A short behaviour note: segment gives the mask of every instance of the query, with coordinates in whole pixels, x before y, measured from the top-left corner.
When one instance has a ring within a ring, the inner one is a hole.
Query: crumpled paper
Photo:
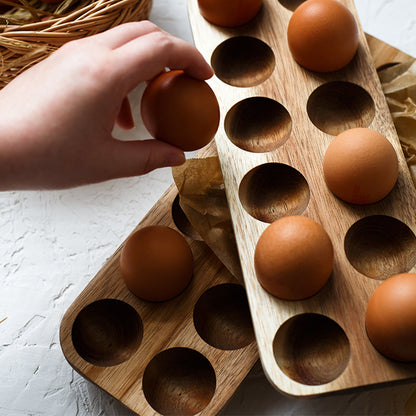
[[[379,72],[379,76],[381,81],[383,90],[398,134],[406,160],[410,170],[414,184],[416,185],[416,60],[412,59],[403,63],[392,66]]]
[[[193,227],[225,266],[241,283],[243,282],[242,273],[238,255],[230,213],[226,197],[224,184],[220,164],[217,156],[198,159],[190,159],[180,166],[172,168],[173,175],[179,194],[179,204]]]

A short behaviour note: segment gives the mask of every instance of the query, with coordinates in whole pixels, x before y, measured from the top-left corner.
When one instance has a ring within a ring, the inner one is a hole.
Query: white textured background
[[[63,357],[59,342],[59,324],[65,311],[105,262],[172,182],[170,169],[163,169],[139,178],[125,179],[58,192],[0,192],[0,320],[7,318],[0,325],[0,416],[100,416],[132,416],[130,412],[75,373]],[[325,414],[374,415],[397,415],[403,413],[403,404],[415,386],[406,386],[306,401],[286,398],[271,388],[257,365],[224,410],[222,415],[321,415]],[[412,0],[355,0],[364,30],[416,57],[416,2]],[[186,0],[155,0],[151,20],[169,32],[192,42],[192,37],[187,17]],[[134,133],[139,137],[147,136],[140,123]]]

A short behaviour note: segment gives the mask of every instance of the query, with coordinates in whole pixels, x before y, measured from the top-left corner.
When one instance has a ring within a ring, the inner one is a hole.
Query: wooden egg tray
[[[365,36],[361,28],[358,52],[352,62],[342,70],[326,74],[307,71],[294,61],[288,49],[286,31],[291,14],[290,1],[265,0],[261,11],[253,21],[241,27],[229,29],[217,27],[204,20],[198,11],[197,0],[189,0],[189,15],[196,45],[213,67],[216,75],[210,82],[220,102],[222,120],[215,139],[220,160],[261,361],[266,375],[274,387],[290,395],[312,396],[370,385],[408,380],[416,376],[416,365],[394,362],[380,355],[367,339],[365,328],[365,309],[370,296],[383,279],[396,273],[416,270],[416,218],[414,214],[416,194],[380,84]],[[284,301],[268,294],[257,281],[253,263],[254,250],[259,237],[270,222],[285,215],[305,215],[322,224],[333,242],[335,253],[335,264],[330,280],[318,294],[304,301]],[[350,127],[368,127],[383,133],[395,148],[399,161],[399,179],[391,194],[379,203],[366,206],[355,206],[341,202],[327,189],[322,172],[322,159],[327,147],[335,135]],[[343,4],[358,18],[353,0],[342,0]]]
[[[182,295],[166,303],[152,303],[141,301],[128,291],[121,278],[118,265],[121,246],[107,261],[66,312],[61,323],[60,340],[63,353],[70,364],[78,373],[104,390],[131,410],[143,416],[161,414],[193,414],[203,408],[200,414],[210,416],[218,413],[232,395],[258,358],[258,351],[247,315],[247,308],[240,286],[236,286],[236,281],[189,226],[178,206],[176,186],[172,185],[136,228],[154,224],[164,224],[181,230],[188,237],[195,259],[195,275],[191,284]],[[407,60],[408,56],[376,39],[368,36],[368,40],[376,66]],[[372,361],[367,361],[358,374],[374,371],[381,360],[387,369],[384,381],[393,379],[390,364],[372,352]],[[402,379],[413,376],[412,369],[407,366],[395,366],[396,372],[402,369]],[[203,333],[207,343],[195,328],[193,315],[204,318],[197,320],[199,327],[207,323]],[[214,155],[216,150],[213,142],[209,147],[200,152],[199,157]],[[202,302],[195,308],[202,294],[208,294],[209,308]],[[228,301],[238,316],[233,315],[232,310],[223,310]],[[301,346],[292,351],[302,353],[307,346]],[[334,343],[327,337],[329,347],[333,353]],[[302,311],[301,305],[288,305]],[[149,364],[157,355],[161,360]],[[220,345],[226,349],[216,348],[210,344]],[[315,357],[316,365],[320,364],[319,357]],[[231,293],[235,299],[226,298]],[[188,358],[180,353],[190,353]],[[315,311],[308,303],[308,310]],[[183,383],[186,376],[189,384]],[[248,343],[245,347],[235,348]],[[159,374],[162,378],[157,382]]]
[[[97,274],[66,312],[61,324],[60,339],[64,355],[73,368],[83,376],[100,387],[131,410],[143,416],[160,414],[167,415],[193,414],[210,415],[217,414],[241,383],[257,360],[258,356],[245,290],[218,260],[204,242],[186,237],[194,255],[194,275],[190,285],[182,294],[167,302],[155,303],[143,301],[133,295],[126,287],[120,275],[119,266],[120,247]],[[187,227],[179,207],[176,188],[173,184],[138,226],[161,224],[176,228],[175,222],[189,235],[191,230]]]

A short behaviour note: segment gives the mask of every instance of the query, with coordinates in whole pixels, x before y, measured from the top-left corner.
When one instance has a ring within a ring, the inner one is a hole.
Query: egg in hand
[[[220,111],[217,99],[214,92],[205,81],[190,77],[181,70],[172,70],[161,74],[149,82],[143,94],[141,102],[141,114],[144,125],[153,137],[178,147],[185,151],[193,151],[201,148],[209,143],[213,138],[219,126]]]

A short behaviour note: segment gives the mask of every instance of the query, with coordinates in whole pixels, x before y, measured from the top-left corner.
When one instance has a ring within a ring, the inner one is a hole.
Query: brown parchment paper
[[[411,173],[414,184],[416,185],[416,60],[413,59],[380,71],[379,74],[385,96],[400,140],[405,157]]]
[[[182,166],[172,168],[174,180],[179,192],[179,204],[193,227],[225,266],[241,283],[243,282],[242,273],[238,255],[232,223],[227,201],[221,169],[218,157],[213,157],[187,160]]]

